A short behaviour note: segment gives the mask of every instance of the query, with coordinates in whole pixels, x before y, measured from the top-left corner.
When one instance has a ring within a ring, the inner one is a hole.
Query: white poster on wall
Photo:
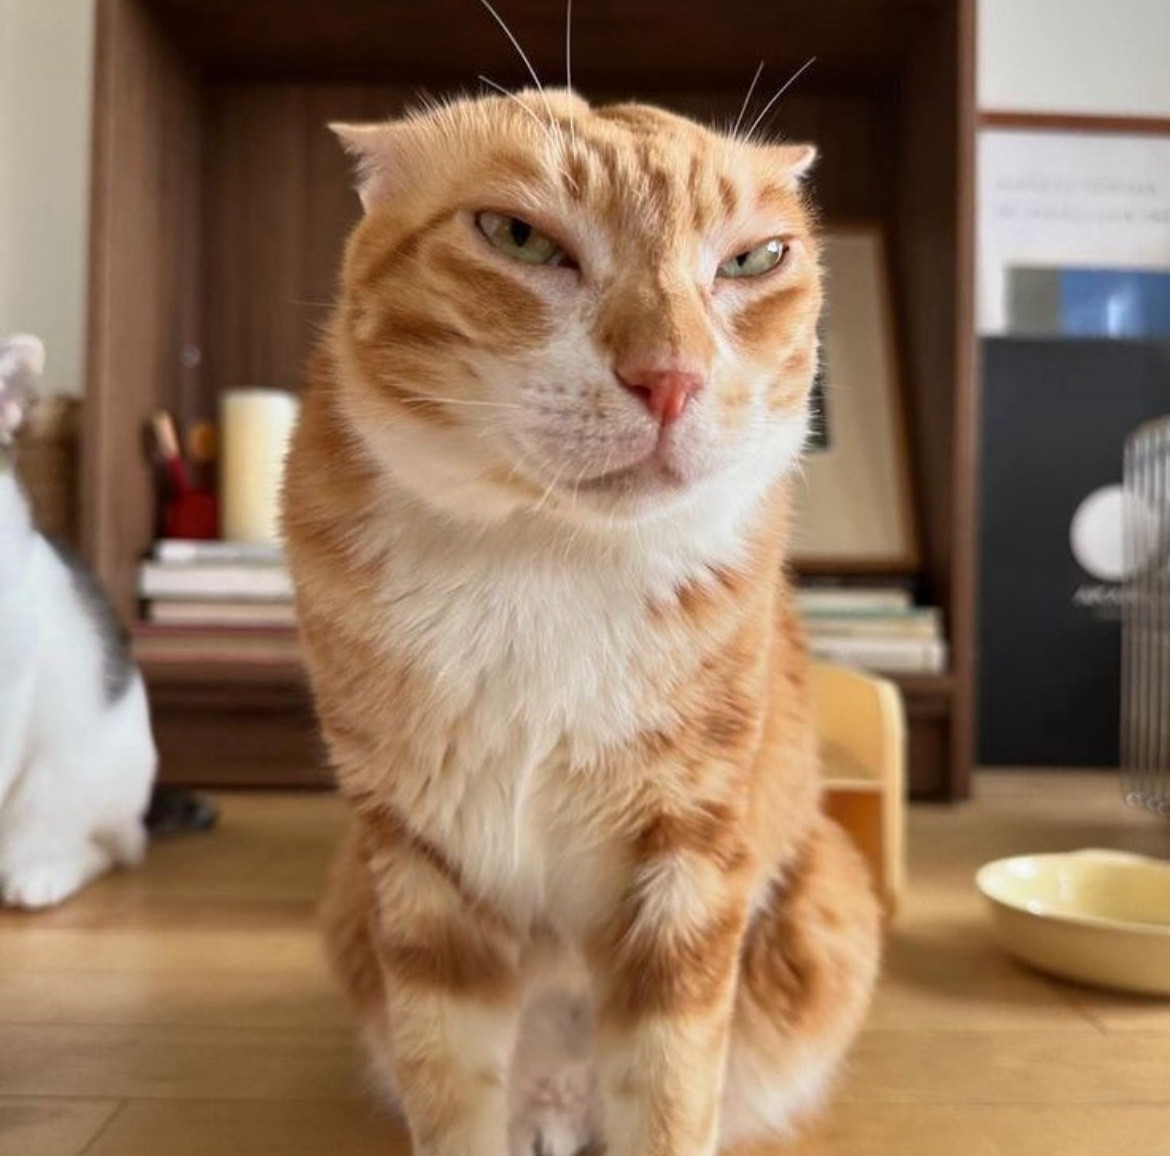
[[[980,132],[978,154],[978,329],[984,335],[1007,332],[1008,271],[1015,267],[1090,268],[1170,270],[1170,138],[1155,135],[1003,129],[987,129]]]

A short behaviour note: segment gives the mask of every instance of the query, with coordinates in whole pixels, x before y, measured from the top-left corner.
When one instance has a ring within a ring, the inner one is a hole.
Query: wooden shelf
[[[302,683],[304,678],[297,634],[294,628],[236,629],[210,629],[160,626],[139,622],[132,629],[135,656],[150,685],[183,686],[198,684],[290,685]]]
[[[255,382],[295,388],[334,287],[341,244],[357,213],[347,161],[324,126],[329,120],[382,118],[416,99],[419,89],[473,88],[481,71],[504,85],[525,81],[508,45],[488,15],[460,0],[303,0],[97,0],[87,395],[82,463],[83,547],[125,617],[134,617],[136,566],[153,535],[151,479],[141,453],[141,429],[150,412],[165,405],[183,422],[214,417],[220,389]],[[940,678],[906,678],[913,785],[918,794],[956,798],[968,792],[972,745],[975,400],[972,236],[975,0],[791,0],[764,6],[753,0],[627,0],[617,25],[613,7],[581,5],[574,15],[574,77],[590,98],[643,97],[716,122],[736,115],[763,42],[776,85],[814,54],[818,63],[780,103],[772,127],[784,136],[814,140],[821,148],[813,193],[828,219],[875,220],[886,230],[907,397],[923,561],[917,583],[925,599],[945,609],[954,671]],[[215,726],[238,738],[245,716],[234,701],[265,702],[252,725],[299,717],[307,701],[294,660],[171,654],[139,641],[156,701],[165,767],[192,761],[176,742],[209,744]],[[510,0],[507,14],[542,76],[563,76],[563,9],[540,0]]]
[[[270,768],[277,758],[289,759],[294,767],[292,782],[301,785],[328,785],[330,781],[312,726],[312,708],[295,630],[282,628],[257,630],[163,627],[141,623],[132,629],[136,657],[150,688],[152,704],[170,756],[163,765],[163,777],[170,782],[207,786],[270,784]],[[936,795],[932,770],[937,762],[937,729],[949,719],[956,682],[952,674],[888,675],[902,691],[910,725],[910,792],[920,798]],[[191,725],[229,731],[232,739],[212,758],[201,744],[174,743],[170,736],[184,739]],[[826,766],[826,785],[833,791],[849,793],[865,789],[845,765]],[[271,735],[275,750],[257,753],[257,743],[249,741],[241,749],[238,734],[242,726]]]

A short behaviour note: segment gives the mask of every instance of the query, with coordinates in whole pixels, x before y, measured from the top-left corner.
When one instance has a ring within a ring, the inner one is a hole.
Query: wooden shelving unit
[[[474,89],[481,73],[504,85],[523,85],[525,74],[489,16],[469,0],[303,0],[98,0],[87,404],[83,452],[83,545],[125,616],[135,617],[135,569],[152,533],[151,486],[140,440],[144,420],[160,404],[184,420],[213,416],[220,388],[257,383],[294,387],[333,289],[340,244],[357,211],[345,160],[324,126],[329,120],[375,118],[395,112],[422,90]],[[975,381],[972,306],[972,200],[974,0],[790,0],[768,6],[745,0],[630,0],[620,8],[579,4],[574,15],[574,79],[594,99],[637,95],[712,119],[733,117],[761,54],[776,84],[814,55],[818,62],[781,103],[774,127],[786,136],[816,140],[822,150],[814,191],[829,218],[881,221],[890,242],[924,560],[919,578],[926,598],[946,608],[953,664],[948,675],[902,679],[910,720],[911,790],[919,796],[955,798],[967,795],[972,747]],[[322,782],[307,693],[295,658],[262,662],[209,634],[206,654],[170,655],[155,630],[141,642],[167,775],[188,781]],[[508,0],[505,11],[541,74],[554,82],[564,74],[563,6],[542,0]]]

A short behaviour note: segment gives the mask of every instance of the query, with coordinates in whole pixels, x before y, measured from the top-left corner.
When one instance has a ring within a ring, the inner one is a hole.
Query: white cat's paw
[[[510,1156],[593,1156],[604,1151],[598,1133],[591,1074],[585,1064],[569,1064],[554,1076],[535,1081],[526,1091],[525,1099],[510,1127]]]
[[[5,905],[29,909],[43,909],[60,903],[75,893],[102,870],[102,865],[96,864],[90,856],[73,859],[60,858],[34,861],[14,868],[6,873],[3,883],[2,898]]]
[[[146,856],[148,844],[148,836],[145,828],[141,821],[136,820],[108,833],[104,841],[108,846],[111,856],[120,867],[132,867],[140,865]]]

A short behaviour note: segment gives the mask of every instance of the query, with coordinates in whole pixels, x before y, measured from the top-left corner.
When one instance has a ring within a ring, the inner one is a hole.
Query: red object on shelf
[[[167,502],[165,514],[165,530],[168,538],[183,539],[213,540],[219,538],[219,510],[217,496],[209,491],[191,489],[185,492],[179,492]]]
[[[168,538],[210,540],[219,538],[219,508],[217,496],[210,490],[193,486],[187,464],[181,454],[180,445],[174,422],[169,413],[161,411],[153,416],[152,424],[159,453],[165,467],[167,491],[163,499],[164,509],[163,518],[164,532]]]

